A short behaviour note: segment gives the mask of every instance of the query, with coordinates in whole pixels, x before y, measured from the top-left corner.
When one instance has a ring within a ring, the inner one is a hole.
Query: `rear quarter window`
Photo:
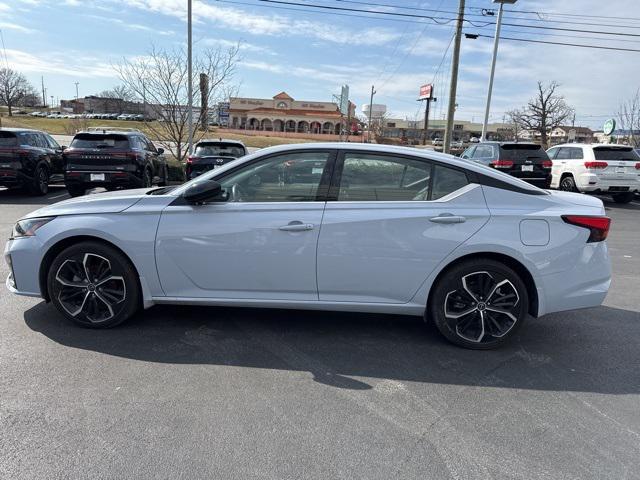
[[[466,174],[462,171],[446,167],[437,164],[434,169],[434,174],[431,198],[431,200],[436,200],[456,191],[457,190],[467,185],[468,181]]]
[[[17,146],[18,144],[16,135],[12,132],[0,131],[0,147],[10,147]]]

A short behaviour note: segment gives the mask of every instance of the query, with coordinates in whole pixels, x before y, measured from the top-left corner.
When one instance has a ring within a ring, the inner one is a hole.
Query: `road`
[[[433,328],[412,317],[321,312],[156,306],[117,329],[97,332],[66,323],[52,307],[36,299],[16,297],[0,287],[1,334],[0,342],[0,478],[41,479],[71,478],[372,479],[418,478],[423,479],[626,479],[640,478],[640,295],[640,203],[623,206],[605,203],[614,223],[609,242],[614,271],[612,290],[602,307],[529,320],[509,347],[489,352],[466,351],[445,343]],[[64,189],[54,188],[45,199],[26,197],[0,190],[0,227],[6,238],[14,221],[37,206],[65,198]],[[9,273],[3,262],[0,275]]]

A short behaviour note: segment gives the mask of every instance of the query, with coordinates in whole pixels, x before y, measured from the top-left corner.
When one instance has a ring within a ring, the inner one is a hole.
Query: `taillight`
[[[194,163],[196,162],[198,158],[193,156],[189,156],[187,159],[187,163],[190,164]]]
[[[607,238],[611,223],[611,218],[604,216],[593,216],[571,215],[563,215],[562,218],[565,223],[589,229],[590,231],[590,235],[587,242],[599,242],[604,240]]]
[[[636,170],[640,170],[640,162],[635,164],[635,168]]]
[[[550,160],[543,160],[542,163],[542,167],[545,168],[552,168],[553,164],[554,163]]]
[[[586,161],[588,162],[584,162],[584,166],[588,169],[603,169],[608,167],[608,163],[603,161]]]
[[[502,169],[509,168],[513,167],[514,163],[512,160],[495,160],[491,162],[491,165],[495,168],[500,168]]]

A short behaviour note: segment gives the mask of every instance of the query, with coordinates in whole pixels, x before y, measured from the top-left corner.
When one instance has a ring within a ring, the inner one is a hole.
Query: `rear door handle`
[[[291,221],[288,225],[280,226],[278,230],[285,231],[306,231],[314,229],[314,225],[309,223],[303,223],[299,221]]]
[[[450,214],[443,214],[438,216],[430,218],[429,220],[434,223],[445,224],[451,224],[462,223],[466,221],[466,218],[462,216],[458,216]]]

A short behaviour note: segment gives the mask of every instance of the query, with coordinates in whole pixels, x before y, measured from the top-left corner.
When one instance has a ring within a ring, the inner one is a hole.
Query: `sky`
[[[419,85],[434,82],[437,101],[432,107],[432,118],[442,119],[446,110],[451,58],[450,42],[454,29],[453,19],[458,0],[287,0],[292,2],[442,17],[443,26],[420,19],[396,16],[392,18],[356,12],[320,10],[249,0],[194,0],[194,50],[240,45],[240,61],[235,79],[241,96],[269,98],[284,90],[297,100],[330,101],[344,83],[350,86],[350,98],[359,107],[368,102],[371,86],[375,85],[374,103],[386,104],[389,117],[414,119],[423,117],[423,102],[416,102]],[[77,85],[81,96],[93,94],[120,84],[112,66],[123,58],[143,57],[152,47],[177,48],[186,46],[186,0],[0,0],[0,28],[4,45],[3,59],[10,67],[25,74],[39,90],[42,76],[49,96],[74,98]],[[631,97],[640,87],[640,53],[589,49],[501,40],[499,49],[490,121],[502,122],[505,112],[523,105],[535,94],[537,82],[559,81],[559,91],[576,111],[576,124],[598,128],[618,111],[620,103]],[[633,35],[613,39],[599,34],[541,30],[504,25],[502,36],[549,41],[612,46],[640,50],[640,17],[637,0],[615,0],[615,8],[601,0],[520,0],[508,9],[537,13],[505,12],[505,23],[588,30],[627,32]],[[462,39],[456,119],[482,121],[491,59],[492,38]],[[466,24],[463,31],[493,37],[495,26],[481,23],[495,21],[495,17],[482,17],[482,9],[496,9],[491,0],[467,0],[467,13],[477,26]],[[549,14],[593,15],[589,17],[562,17]],[[578,24],[558,24],[559,20],[573,21]]]

